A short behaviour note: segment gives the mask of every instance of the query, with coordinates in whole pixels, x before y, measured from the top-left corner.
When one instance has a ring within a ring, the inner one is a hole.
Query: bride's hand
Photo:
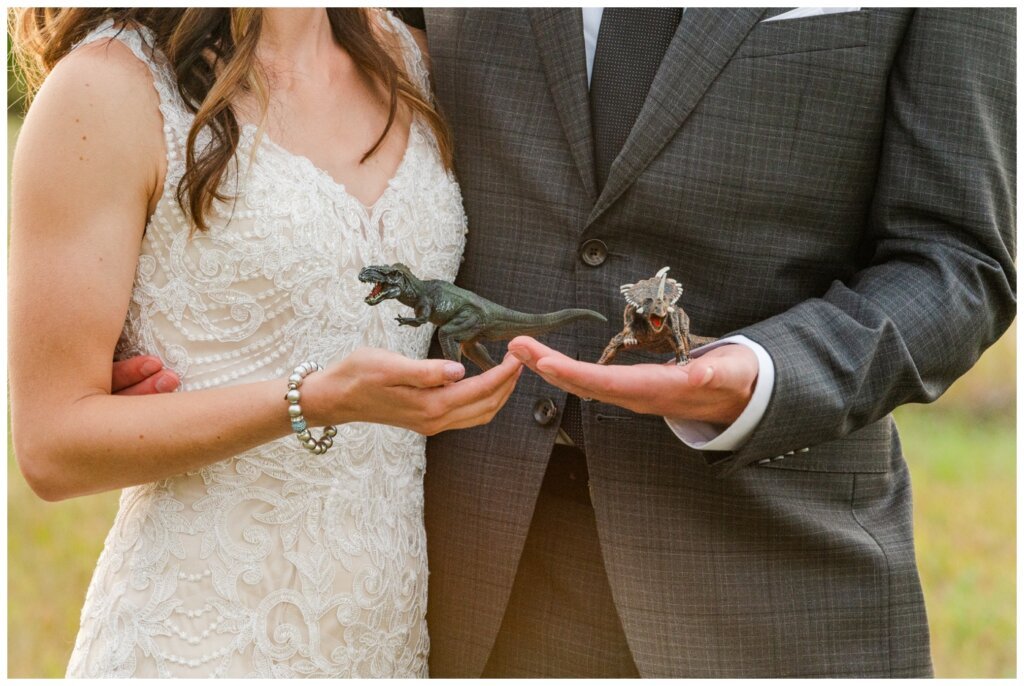
[[[342,360],[306,378],[301,387],[303,413],[312,427],[354,421],[380,423],[404,427],[429,436],[447,430],[475,426],[489,422],[509,398],[521,373],[522,364],[509,354],[500,365],[482,374],[462,381],[466,369],[460,364],[444,360],[413,360],[393,352],[372,348],[360,348]]]

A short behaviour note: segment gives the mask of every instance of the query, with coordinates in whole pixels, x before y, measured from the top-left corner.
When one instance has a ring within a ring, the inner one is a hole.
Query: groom
[[[507,406],[490,425],[431,438],[425,486],[430,565],[431,675],[436,676],[923,676],[931,674],[927,622],[914,558],[909,477],[889,411],[901,403],[934,400],[1008,326],[1014,314],[1015,61],[1014,10],[785,9],[582,9],[426,9],[425,24],[437,97],[453,128],[457,169],[471,232],[458,284],[522,311],[588,306],[612,317],[625,305],[617,289],[670,266],[696,334],[742,336],[696,360],[687,375],[653,354],[634,355],[609,368],[592,365],[618,326],[581,325],[538,342],[518,339],[509,348],[541,375],[524,375]],[[559,425],[576,447],[555,444]],[[596,399],[581,404],[560,389]]]
[[[533,369],[491,425],[430,438],[425,489],[431,575],[429,610],[432,676],[901,677],[931,675],[928,629],[914,557],[909,477],[890,412],[898,404],[934,400],[1009,325],[1015,310],[1015,18],[1013,10],[873,9],[577,9],[430,9],[406,19],[427,29],[437,95],[454,131],[457,169],[471,230],[459,284],[516,309],[538,312],[579,305],[614,316],[624,305],[617,288],[670,266],[696,334],[729,338],[681,369],[652,354],[623,354],[611,368],[592,365],[618,327],[585,325],[508,346]]]

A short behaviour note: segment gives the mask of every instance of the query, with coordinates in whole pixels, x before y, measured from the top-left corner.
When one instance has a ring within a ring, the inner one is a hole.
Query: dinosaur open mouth
[[[663,317],[655,315],[650,315],[650,321],[653,326],[656,330],[660,330],[662,327],[664,321]]]
[[[394,297],[393,288],[388,284],[381,281],[374,281],[366,280],[373,285],[372,289],[364,299],[365,303],[372,306],[390,297]]]
[[[358,276],[359,281],[366,284],[372,284],[372,289],[364,299],[365,303],[372,306],[390,298],[397,298],[401,291],[399,285],[391,282],[393,278],[389,276],[387,267],[379,267],[371,266],[362,268]]]

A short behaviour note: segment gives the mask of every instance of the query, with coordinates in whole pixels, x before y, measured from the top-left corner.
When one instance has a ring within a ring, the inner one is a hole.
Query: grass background
[[[936,677],[1014,677],[1016,672],[1015,398],[1015,324],[947,394],[930,406],[904,406],[895,413],[913,479],[917,554],[928,611]],[[35,497],[22,478],[8,444],[8,677],[62,677],[77,633],[78,617],[90,576],[117,507],[116,492],[49,504]],[[8,165],[20,122],[19,117],[8,115]]]

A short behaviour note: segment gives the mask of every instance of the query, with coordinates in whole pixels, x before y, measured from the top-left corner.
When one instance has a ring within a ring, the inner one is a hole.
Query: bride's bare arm
[[[164,152],[161,121],[149,73],[118,43],[91,45],[70,55],[51,74],[32,107],[23,128],[14,159],[9,287],[9,358],[13,439],[18,462],[29,484],[43,498],[53,500],[157,480],[203,466],[289,433],[283,379],[198,392],[134,396],[112,396],[112,356],[127,310],[144,225],[162,184]],[[512,392],[520,367],[511,358],[486,374],[453,384],[463,371],[441,360],[415,361],[384,351],[363,349],[307,379],[302,388],[304,413],[312,426],[349,421],[377,421],[429,433],[487,422]]]

